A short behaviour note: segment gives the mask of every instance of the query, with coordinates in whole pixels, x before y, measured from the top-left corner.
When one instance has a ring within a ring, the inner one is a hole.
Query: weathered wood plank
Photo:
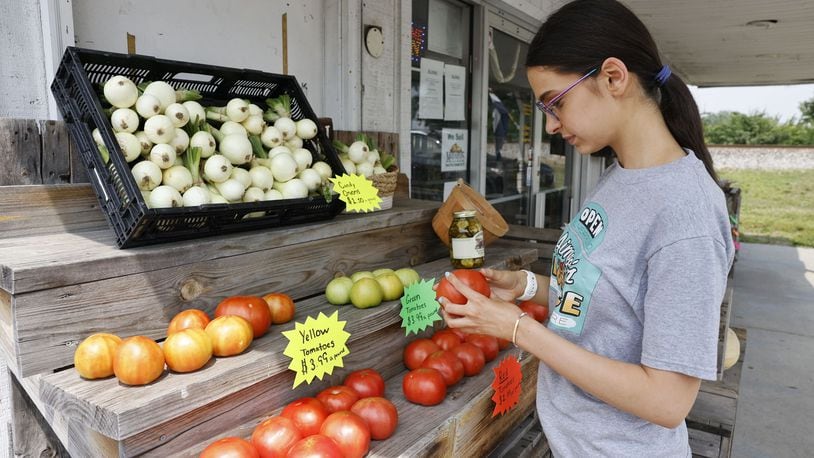
[[[381,267],[401,267],[442,257],[446,252],[426,222],[420,222],[370,231],[360,234],[349,234],[302,244],[288,245],[266,250],[257,250],[240,255],[207,260],[86,283],[19,294],[11,298],[16,332],[17,365],[24,376],[70,365],[75,344],[91,333],[104,331],[126,336],[138,334],[162,339],[169,319],[184,308],[197,307],[211,313],[219,301],[226,296],[242,294],[260,295],[273,291],[283,291],[297,299],[324,292],[325,284],[339,272],[349,273]]]
[[[7,364],[12,364],[15,360],[16,350],[14,328],[11,301],[12,301],[11,295],[1,289],[0,288],[0,360]]]
[[[51,428],[42,416],[23,388],[16,379],[12,376],[12,439],[13,457],[70,457],[64,449]]]
[[[51,120],[40,120],[38,123],[42,138],[41,155],[42,159],[41,174],[43,184],[63,184],[71,182],[71,176],[70,151],[72,143],[70,136],[65,126],[64,122]]]
[[[27,184],[41,184],[42,180],[40,171],[41,161],[41,148],[40,135],[36,120],[0,118],[0,161],[3,165],[0,169],[0,186]]]
[[[41,398],[46,405],[61,409],[66,417],[73,418],[114,439],[123,439],[196,409],[253,385],[275,374],[287,371],[290,360],[282,354],[287,342],[280,332],[295,327],[293,322],[274,328],[268,335],[256,340],[248,353],[230,358],[217,358],[207,369],[191,374],[164,374],[159,381],[145,387],[127,387],[112,379],[93,381],[82,380],[72,369],[44,376],[41,388]],[[351,307],[341,308],[340,318],[347,321],[346,330],[352,335],[364,336],[400,322],[400,303],[393,301],[373,309],[362,310]],[[533,257],[531,250],[520,254],[515,250],[503,250],[492,248],[487,263],[502,268],[515,268],[529,263]],[[314,316],[320,311],[332,313],[336,308],[327,304],[321,295],[299,303],[295,321],[303,321],[306,316]],[[422,278],[436,278],[450,266],[447,259],[415,266]],[[138,317],[146,316],[143,310],[138,310]]]
[[[689,442],[693,457],[706,458],[719,458],[721,450],[721,436],[707,432],[698,430],[691,429],[688,431],[689,435]]]
[[[503,238],[509,239],[528,240],[532,240],[544,243],[556,244],[562,232],[560,229],[539,228],[519,225],[509,225],[509,229]]]
[[[0,232],[4,238],[17,237],[30,237],[34,235],[55,234],[66,232],[77,232],[95,229],[106,228],[107,224],[93,192],[89,185],[48,185],[8,186],[0,187]]]
[[[203,261],[261,251],[277,247],[336,237],[340,235],[396,226],[421,221],[430,223],[439,203],[405,199],[394,202],[393,209],[374,213],[341,215],[333,220],[202,239],[122,250],[116,248],[114,232],[108,229],[77,234],[71,233],[50,234],[46,237],[37,235],[28,237],[0,238],[0,287],[14,294],[42,289],[71,285]]]

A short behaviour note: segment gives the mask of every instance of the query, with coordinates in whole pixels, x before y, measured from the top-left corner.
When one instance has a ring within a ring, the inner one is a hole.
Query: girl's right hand
[[[488,268],[484,268],[480,271],[486,278],[492,291],[492,296],[502,300],[512,302],[518,297],[522,295],[525,289],[527,279],[526,274],[522,271],[497,270]]]

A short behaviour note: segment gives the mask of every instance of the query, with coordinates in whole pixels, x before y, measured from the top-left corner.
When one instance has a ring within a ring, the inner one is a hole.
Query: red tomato
[[[535,320],[541,323],[545,322],[548,317],[548,307],[544,305],[528,300],[529,301],[524,301],[519,304],[520,308]]]
[[[343,384],[351,388],[362,398],[377,396],[383,396],[385,391],[385,382],[383,378],[378,372],[371,368],[367,368],[352,372],[346,376]]]
[[[267,303],[263,298],[255,296],[232,296],[226,298],[219,303],[214,313],[215,317],[234,315],[240,316],[247,320],[251,324],[254,338],[260,337],[266,333],[272,322],[271,312]]]
[[[252,443],[259,453],[261,458],[280,458],[285,457],[294,444],[298,442],[303,437],[290,418],[276,416],[267,419],[259,424],[254,430],[251,437]]]
[[[361,458],[368,452],[370,444],[371,436],[370,430],[363,418],[352,412],[348,411],[340,411],[331,414],[326,418],[321,427],[319,433],[334,440],[345,458]]]
[[[372,439],[379,440],[384,440],[391,436],[396,430],[398,423],[398,412],[394,404],[385,398],[381,397],[370,397],[359,400],[352,406],[350,410],[364,419],[370,430]]]
[[[242,353],[251,343],[253,339],[253,333],[251,325],[247,320],[242,317],[233,315],[218,317],[213,320],[206,326],[205,331],[211,340],[213,352],[214,356],[230,356]]]
[[[317,434],[304,438],[297,442],[289,451],[287,456],[291,458],[343,458],[343,454],[338,445],[334,440],[323,435]]]
[[[123,340],[116,335],[105,333],[98,333],[88,337],[80,343],[75,352],[74,357],[75,368],[80,375],[87,379],[105,378],[114,374],[113,364],[116,351]]]
[[[238,437],[228,437],[215,441],[205,448],[199,456],[199,458],[259,458],[260,456],[258,452],[250,442]]]
[[[467,269],[456,269],[452,273],[465,284],[472,289],[488,297],[490,296],[491,292],[490,288],[486,279],[479,271]],[[467,303],[467,298],[455,289],[446,278],[443,278],[436,289],[436,298],[444,297],[453,303],[462,304]]]
[[[162,349],[154,340],[143,336],[134,336],[124,339],[119,345],[113,361],[113,371],[120,382],[129,385],[145,385],[155,380],[163,373],[165,362]]]
[[[436,343],[429,339],[425,338],[420,338],[409,343],[405,348],[403,354],[403,359],[407,368],[411,370],[419,368],[428,355],[441,349]]]
[[[418,368],[405,375],[402,386],[405,397],[410,402],[421,405],[428,406],[440,404],[444,399],[446,395],[446,384],[443,376],[438,370],[429,368]]]
[[[457,328],[446,328],[456,334],[459,338],[462,343],[464,341],[467,334],[461,330]]]
[[[270,310],[272,319],[272,324],[281,324],[286,323],[293,319],[295,312],[295,303],[289,295],[282,293],[270,293],[263,296]]]
[[[511,341],[507,339],[497,338],[499,349],[499,350],[503,350],[507,348],[511,345]]]
[[[194,371],[204,366],[212,357],[213,353],[211,340],[207,333],[202,329],[194,328],[189,328],[181,330],[169,335],[165,341],[162,348],[167,366],[170,370],[181,373]]]
[[[320,428],[328,413],[326,409],[318,399],[311,397],[305,397],[294,401],[289,404],[281,411],[280,416],[291,419],[302,435],[304,437],[319,433]]]
[[[464,374],[464,365],[451,351],[441,350],[431,354],[426,358],[421,367],[436,369],[441,373],[447,386],[452,386],[463,378]]]
[[[188,309],[180,312],[174,316],[168,326],[167,335],[177,332],[181,330],[190,328],[205,329],[206,325],[210,322],[210,318],[204,311],[197,309]]]
[[[327,388],[319,393],[316,397],[323,405],[329,414],[338,411],[349,410],[354,403],[360,399],[358,393],[353,389],[344,385],[340,385]]]
[[[469,334],[465,341],[471,343],[480,348],[483,352],[487,362],[491,361],[497,357],[499,353],[499,345],[497,340],[495,337],[483,334]]]
[[[464,374],[467,376],[473,376],[478,374],[483,368],[486,362],[484,353],[480,348],[469,342],[464,342],[452,349],[451,352],[462,362],[464,369]]]
[[[456,333],[449,329],[442,329],[434,333],[432,337],[432,341],[436,343],[442,350],[449,350],[454,347],[461,343],[461,339]]]

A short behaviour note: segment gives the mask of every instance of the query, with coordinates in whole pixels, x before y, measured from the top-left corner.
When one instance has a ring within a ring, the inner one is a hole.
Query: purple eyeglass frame
[[[553,110],[553,105],[572,89],[597,71],[599,67],[595,67],[592,69],[553,98],[547,104],[540,100],[535,101],[535,104],[538,109],[551,116],[555,119],[559,121],[559,118]]]

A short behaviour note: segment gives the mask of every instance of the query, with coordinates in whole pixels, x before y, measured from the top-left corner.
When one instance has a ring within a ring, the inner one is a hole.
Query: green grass
[[[741,188],[741,203],[739,231],[743,242],[763,243],[814,247],[814,170],[745,170],[723,169],[718,171],[721,178],[732,180],[733,186]]]

